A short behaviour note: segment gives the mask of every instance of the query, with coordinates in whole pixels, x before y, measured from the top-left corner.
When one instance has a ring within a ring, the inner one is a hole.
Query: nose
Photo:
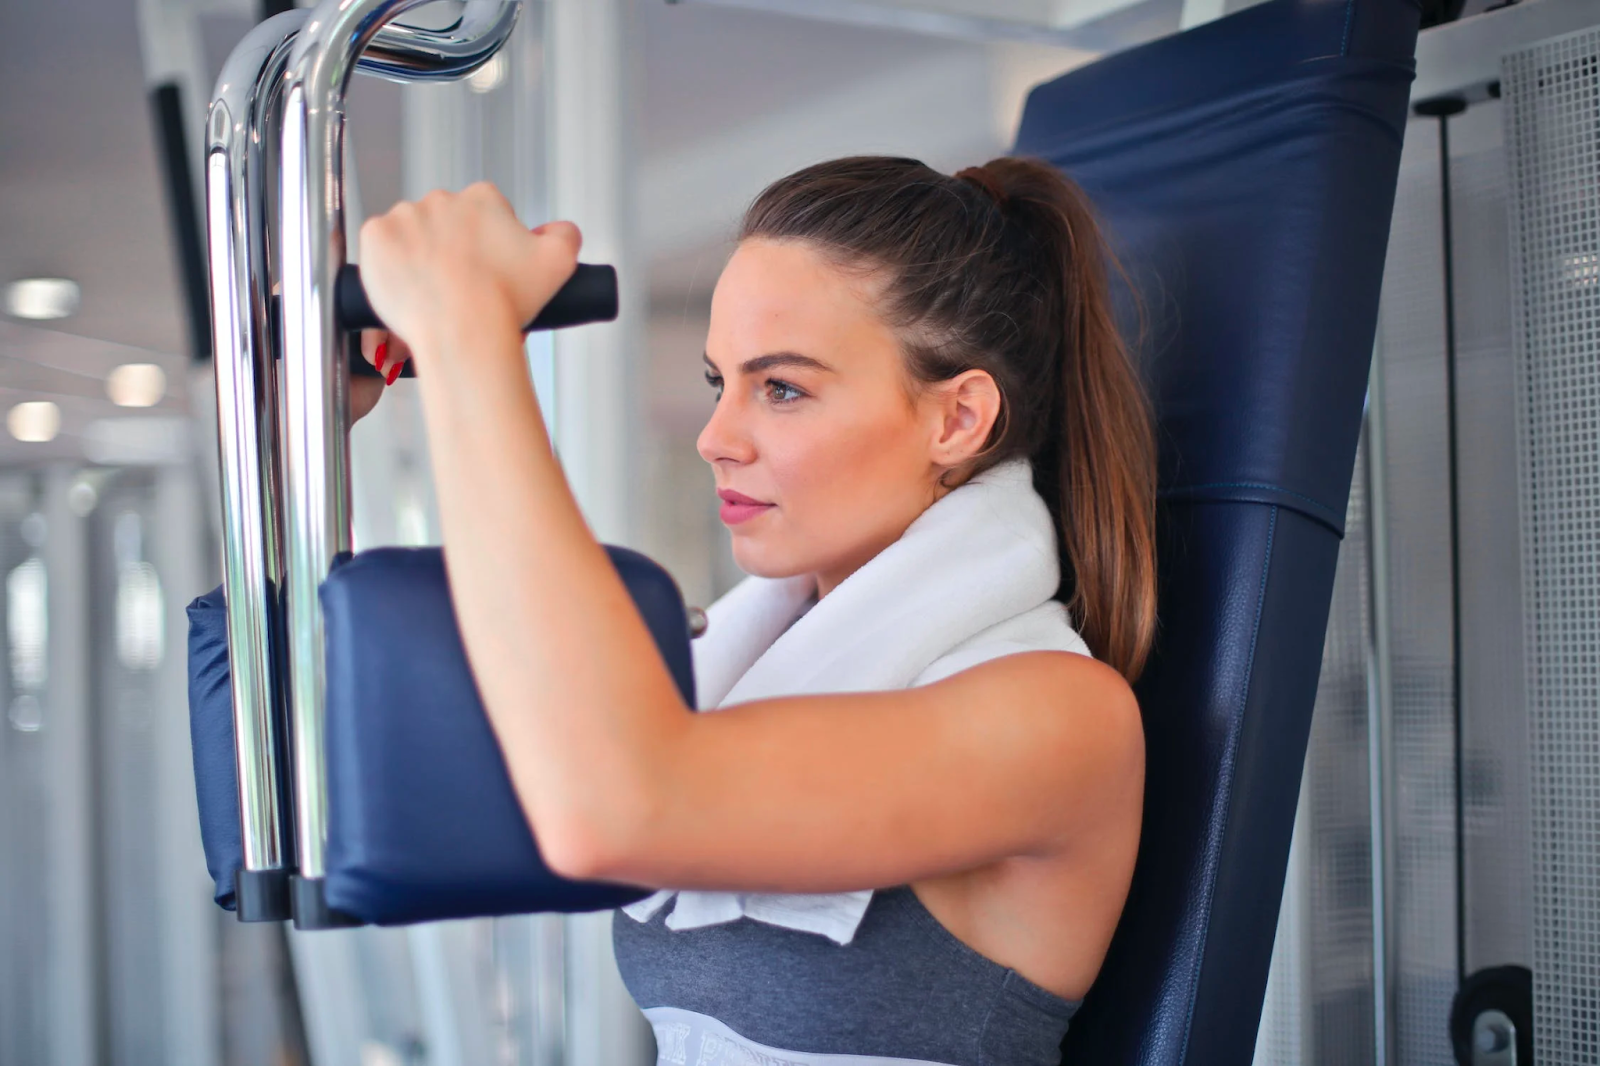
[[[737,403],[731,394],[725,394],[719,400],[697,440],[697,450],[703,459],[714,466],[720,462],[747,463],[755,458],[755,448]]]

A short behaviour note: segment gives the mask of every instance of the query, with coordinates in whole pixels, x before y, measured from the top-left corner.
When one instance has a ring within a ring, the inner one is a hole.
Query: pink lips
[[[760,501],[729,489],[718,489],[717,494],[722,502],[719,511],[720,519],[729,526],[737,525],[771,509],[774,505]]]

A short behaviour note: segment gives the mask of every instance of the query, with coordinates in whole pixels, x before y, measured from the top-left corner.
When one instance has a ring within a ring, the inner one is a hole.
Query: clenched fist
[[[556,221],[529,232],[516,218],[504,196],[490,183],[479,182],[458,193],[435,191],[414,202],[402,202],[383,215],[368,220],[359,231],[363,283],[373,309],[393,334],[407,339],[410,356],[417,358],[424,372],[441,345],[462,323],[489,324],[516,330],[531,321],[574,272],[582,239],[575,225]],[[371,353],[375,355],[379,341],[372,341]]]

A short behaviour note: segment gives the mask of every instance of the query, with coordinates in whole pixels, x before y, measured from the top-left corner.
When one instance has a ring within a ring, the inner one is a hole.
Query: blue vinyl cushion
[[[243,863],[236,770],[225,601],[221,587],[193,600],[187,607],[190,727],[193,763],[203,848],[217,904],[230,911],[235,909],[234,876]]]
[[[1252,1057],[1273,939],[1363,405],[1420,12],[1410,0],[1273,0],[1213,23],[1103,60],[1033,90],[1024,113],[1015,151],[1047,159],[1078,180],[1095,202],[1145,313],[1144,368],[1157,412],[1160,445],[1159,630],[1153,661],[1138,686],[1148,743],[1145,824],[1132,892],[1104,968],[1065,1041],[1064,1063],[1241,1065]]]
[[[441,554],[438,550],[388,548],[365,552],[331,573],[321,590],[326,625],[329,810],[326,893],[330,907],[378,924],[536,911],[585,911],[615,907],[648,894],[634,887],[567,881],[552,874],[540,858],[477,693],[457,629]],[[674,582],[659,566],[632,550],[607,548],[612,560],[639,608],[688,707],[695,703],[685,608]]]
[[[340,564],[323,584],[327,669],[326,746],[329,804],[325,891],[329,907],[370,923],[393,924],[500,914],[607,909],[642,897],[647,891],[631,886],[571,881],[554,875],[542,860],[516,796],[477,691],[457,629],[441,552],[434,548],[383,548],[362,553]],[[233,872],[242,864],[223,598],[219,589],[189,606],[191,726],[203,841],[219,904],[233,908]],[[694,706],[694,685],[685,611],[678,589],[663,569],[640,554],[613,546],[606,550],[639,609],[687,706]]]

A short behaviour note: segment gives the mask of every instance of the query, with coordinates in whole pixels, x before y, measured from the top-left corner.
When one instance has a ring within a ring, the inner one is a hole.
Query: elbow
[[[558,830],[545,829],[537,834],[540,854],[549,870],[558,877],[574,881],[606,880],[617,862],[616,849],[606,838],[604,834],[585,824],[562,824]]]
[[[574,881],[625,881],[638,876],[644,848],[652,833],[647,827],[649,806],[637,790],[610,790],[610,795],[589,797],[583,802],[567,806],[559,813],[533,820],[539,851],[547,867],[557,876]]]
[[[541,777],[537,786],[525,778],[519,792],[542,859],[553,874],[572,880],[647,884],[655,855],[662,854],[670,830],[668,814],[677,812],[681,787],[678,767],[683,731],[635,734],[635,743],[593,750],[582,771],[569,764]]]

